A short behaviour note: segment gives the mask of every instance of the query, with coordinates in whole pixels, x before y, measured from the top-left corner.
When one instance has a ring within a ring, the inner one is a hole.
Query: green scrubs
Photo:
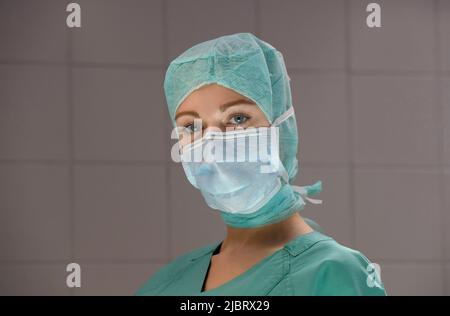
[[[212,255],[222,243],[218,243],[195,250],[183,255],[159,270],[135,295],[212,295],[216,296],[249,295],[275,295],[279,296],[300,295],[387,295],[382,283],[369,260],[361,253],[337,243],[333,238],[317,231],[313,231],[299,236],[287,243],[284,247],[265,258],[240,275],[220,286],[207,291],[201,291],[207,273]]]

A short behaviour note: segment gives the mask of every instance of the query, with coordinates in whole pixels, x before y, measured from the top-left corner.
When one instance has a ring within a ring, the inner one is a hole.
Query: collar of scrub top
[[[321,233],[315,230],[314,231],[304,234],[298,236],[284,245],[283,249],[289,252],[291,256],[296,256],[302,253],[318,242],[320,241],[333,239],[332,238]],[[210,254],[220,246],[223,241],[221,241],[207,247],[193,256],[190,260],[194,261],[206,255]]]

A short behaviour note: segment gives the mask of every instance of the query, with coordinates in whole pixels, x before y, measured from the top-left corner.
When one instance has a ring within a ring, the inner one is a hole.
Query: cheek
[[[253,127],[269,127],[270,125],[269,121],[268,121],[263,113],[259,111],[252,116],[251,125],[252,123]]]

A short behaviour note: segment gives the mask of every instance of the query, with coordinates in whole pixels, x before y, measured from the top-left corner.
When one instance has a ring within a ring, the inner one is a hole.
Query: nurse
[[[182,255],[158,271],[138,290],[137,295],[386,295],[385,289],[373,264],[360,252],[341,245],[299,214],[307,202],[322,203],[313,196],[321,192],[321,182],[301,187],[292,184],[298,170],[297,151],[298,139],[296,119],[292,104],[289,80],[282,54],[269,44],[249,33],[239,33],[214,39],[193,46],[170,63],[165,78],[164,87],[170,116],[178,135],[182,165],[188,179],[200,192],[211,209],[219,213],[227,228],[227,234],[223,240]],[[210,159],[193,159],[196,149],[208,147],[220,153],[229,153]],[[266,155],[260,155],[261,147]],[[240,159],[235,158],[244,152]]]

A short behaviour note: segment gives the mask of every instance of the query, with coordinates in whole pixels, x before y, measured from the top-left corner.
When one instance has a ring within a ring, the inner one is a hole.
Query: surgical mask
[[[278,134],[275,127],[226,132],[207,132],[202,139],[183,148],[182,163],[186,174],[191,184],[200,190],[207,203],[211,208],[231,213],[249,214],[255,212],[276,194],[281,187],[281,177],[287,182],[287,173],[281,163],[276,145],[270,146],[270,142],[278,142]],[[190,161],[196,158],[201,157],[201,161]]]
[[[183,147],[181,159],[183,167],[188,179],[193,186],[200,190],[207,204],[212,208],[226,213],[243,215],[255,213],[260,209],[280,191],[282,185],[289,182],[288,175],[279,157],[278,138],[278,125],[294,114],[292,106],[287,112],[282,115],[269,127],[255,128],[226,132],[206,132],[202,138]],[[306,187],[298,187],[296,191],[306,198],[307,194]]]

